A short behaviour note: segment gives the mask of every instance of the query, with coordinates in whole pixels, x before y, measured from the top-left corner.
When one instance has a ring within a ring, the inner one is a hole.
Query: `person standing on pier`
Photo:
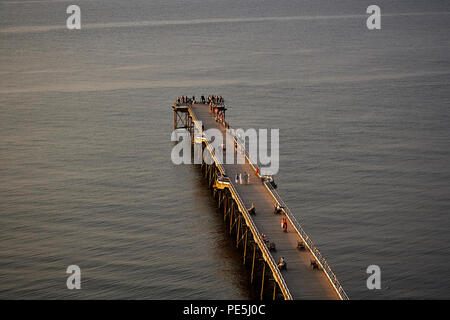
[[[253,202],[252,203],[251,207],[247,210],[250,215],[253,214],[255,215],[256,213],[255,206]]]
[[[237,172],[235,179],[236,184],[240,183],[239,182],[239,175]]]
[[[286,218],[283,218],[281,222],[281,226],[283,230],[283,232],[287,232],[287,222]]]
[[[284,257],[281,257],[280,260],[279,264],[278,262],[278,267],[280,270],[287,269],[286,265],[286,261]]]

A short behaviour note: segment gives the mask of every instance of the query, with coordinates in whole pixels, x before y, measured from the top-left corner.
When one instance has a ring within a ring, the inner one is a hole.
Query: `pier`
[[[270,177],[261,175],[257,164],[253,163],[245,150],[245,164],[229,164],[225,161],[218,161],[215,151],[211,146],[207,136],[203,135],[197,143],[201,143],[203,152],[210,156],[213,161],[201,161],[200,167],[221,213],[226,227],[236,246],[242,253],[242,263],[249,269],[251,282],[261,300],[266,299],[303,300],[307,299],[322,300],[345,300],[349,299],[338,279],[325,259],[276,190]],[[202,131],[212,128],[220,130],[226,138],[226,130],[231,127],[225,117],[226,107],[222,99],[218,101],[205,101],[202,96],[202,102],[178,101],[173,105],[174,129],[186,129],[191,135],[194,142],[194,130]],[[236,184],[234,177],[241,172],[248,172],[250,184]],[[287,261],[287,269],[279,270],[278,263],[281,257],[285,257]],[[287,233],[282,230],[280,224],[282,217],[287,219]],[[248,210],[253,203],[256,209],[256,214],[250,214]],[[281,211],[278,215],[274,211],[276,206],[281,206]],[[234,146],[242,148],[235,139]]]

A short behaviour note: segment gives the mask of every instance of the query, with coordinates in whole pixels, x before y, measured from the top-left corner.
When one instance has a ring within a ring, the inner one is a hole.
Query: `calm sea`
[[[177,95],[220,94],[229,104],[228,118],[235,128],[280,128],[281,167],[276,179],[279,191],[331,265],[352,299],[450,298],[450,3],[446,1],[376,1],[382,12],[382,30],[369,31],[366,26],[366,9],[373,1],[216,0],[0,1],[0,298],[87,299],[252,299],[245,273],[197,168],[173,165],[170,159],[173,118],[170,106]],[[82,30],[65,30],[66,8],[74,2],[81,7]],[[67,290],[65,269],[73,263],[82,269],[82,290]],[[366,267],[373,264],[381,267],[382,289],[369,291],[366,286]]]

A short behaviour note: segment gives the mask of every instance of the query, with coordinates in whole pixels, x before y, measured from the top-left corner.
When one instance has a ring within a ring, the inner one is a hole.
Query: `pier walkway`
[[[278,284],[285,299],[294,299],[298,300],[309,299],[337,299],[346,300],[348,297],[330,267],[279,195],[269,182],[265,182],[255,169],[255,165],[246,157],[245,164],[226,164],[225,159],[223,164],[218,164],[220,172],[216,174],[214,180],[217,180],[219,175],[228,176],[227,183],[231,195],[247,209],[254,203],[257,214],[249,216],[242,207],[240,212],[247,223],[248,230],[252,232],[255,243],[259,246],[263,257],[272,273],[272,277]],[[230,126],[223,119],[217,121],[208,104],[197,104],[174,105],[174,112],[179,111],[175,109],[186,107],[190,118],[185,122],[192,127],[197,121],[201,121],[205,130],[212,128],[222,131],[224,137],[226,137],[226,128]],[[269,241],[275,243],[277,251],[270,251],[265,248],[261,248],[261,234],[265,234]],[[250,184],[236,184],[234,178],[236,174],[248,172],[250,180]],[[279,270],[276,266],[281,257],[285,257],[287,264],[287,270]],[[283,231],[280,224],[282,217],[286,217],[288,222],[287,233]],[[284,209],[282,214],[274,214],[274,208],[276,204],[282,205]],[[244,263],[246,257],[244,248]],[[275,297],[276,285],[273,292]],[[303,248],[298,247],[300,242]],[[237,231],[239,239],[239,228]]]

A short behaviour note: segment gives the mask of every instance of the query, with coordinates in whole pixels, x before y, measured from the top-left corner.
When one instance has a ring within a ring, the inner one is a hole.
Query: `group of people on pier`
[[[250,177],[248,173],[246,172],[243,173],[245,174],[240,173],[236,174],[235,180],[236,184],[249,184],[250,182]]]
[[[208,104],[221,105],[225,104],[224,103],[224,100],[222,96],[213,95],[209,95],[208,98]],[[201,97],[204,98],[204,96]]]
[[[209,104],[210,106],[215,105],[224,105],[224,100],[222,96],[212,95],[207,96],[209,97],[205,97],[205,95],[201,95],[200,100],[201,103],[205,104]],[[193,104],[197,103],[196,98],[195,96],[189,97],[191,96],[182,96],[177,98],[176,102],[178,105],[183,104]]]
[[[225,107],[216,105],[211,102],[209,105],[210,107],[210,111],[214,113],[215,121],[217,122],[224,123],[225,109]]]
[[[190,97],[186,96],[182,96],[177,98],[176,102],[178,105],[182,104],[186,104],[195,103],[196,99],[195,96]]]

